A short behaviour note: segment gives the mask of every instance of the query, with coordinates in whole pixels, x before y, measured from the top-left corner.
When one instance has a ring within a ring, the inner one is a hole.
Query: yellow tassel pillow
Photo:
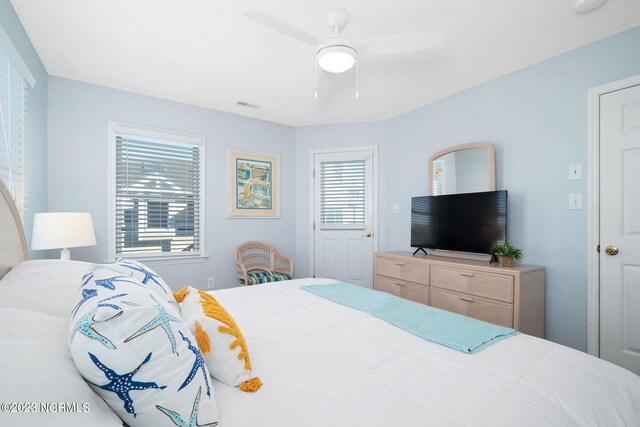
[[[230,386],[236,386],[246,392],[255,392],[261,387],[262,383],[259,378],[253,376],[250,360],[245,339],[235,321],[213,296],[201,290],[188,286],[174,293],[176,300],[182,303],[181,314],[183,319],[195,337],[208,368],[214,378]]]

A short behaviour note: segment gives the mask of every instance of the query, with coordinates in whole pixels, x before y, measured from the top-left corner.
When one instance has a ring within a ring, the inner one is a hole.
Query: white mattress
[[[265,385],[255,394],[247,394],[217,382],[215,386],[222,427],[275,426],[281,427],[396,426],[589,426],[640,425],[640,377],[621,368],[576,350],[523,334],[501,341],[476,354],[464,354],[418,338],[367,314],[326,300],[299,289],[300,284],[333,282],[325,279],[303,279],[275,284],[217,291],[213,293],[235,318],[246,338],[255,374],[261,377]]]
[[[212,292],[235,318],[246,338],[255,372],[265,384],[255,395],[213,381],[221,420],[219,427],[321,427],[502,426],[590,426],[640,425],[640,377],[606,362],[560,345],[524,335],[504,340],[476,354],[468,355],[424,341],[369,315],[328,301],[299,289],[300,284],[333,282],[325,279],[305,279],[273,284]],[[67,346],[68,315],[81,277],[89,265],[81,262],[50,260],[22,262],[0,282],[0,402],[43,402],[90,403],[89,413],[23,414],[0,413],[0,426],[122,426],[121,421],[83,380],[74,365]]]

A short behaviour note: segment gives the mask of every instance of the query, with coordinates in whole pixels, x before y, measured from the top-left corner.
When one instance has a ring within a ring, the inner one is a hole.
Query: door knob
[[[373,236],[373,233],[371,232],[364,232],[366,233],[362,234],[362,237],[366,237],[369,238]]]
[[[605,250],[605,252],[607,255],[614,256],[618,254],[619,252],[618,248],[615,246],[607,246]]]

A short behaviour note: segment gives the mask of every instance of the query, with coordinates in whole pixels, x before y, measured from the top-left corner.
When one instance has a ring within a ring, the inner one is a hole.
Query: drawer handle
[[[405,283],[397,282],[395,282],[396,285],[401,286],[405,286]]]
[[[461,277],[462,276],[469,277],[474,277],[476,276],[472,273],[468,273],[460,272]]]
[[[405,263],[401,262],[396,262],[395,264],[399,266],[405,266]]]
[[[470,302],[474,302],[474,299],[473,298],[465,297],[460,296],[459,299],[465,301]]]

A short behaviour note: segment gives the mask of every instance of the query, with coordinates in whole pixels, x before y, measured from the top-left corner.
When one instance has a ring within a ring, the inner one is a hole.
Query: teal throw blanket
[[[495,325],[400,298],[384,292],[375,291],[351,284],[341,283],[324,285],[303,285],[301,289],[326,299],[370,314],[425,340],[445,346],[464,353],[475,353],[494,343],[517,334],[516,330]]]

